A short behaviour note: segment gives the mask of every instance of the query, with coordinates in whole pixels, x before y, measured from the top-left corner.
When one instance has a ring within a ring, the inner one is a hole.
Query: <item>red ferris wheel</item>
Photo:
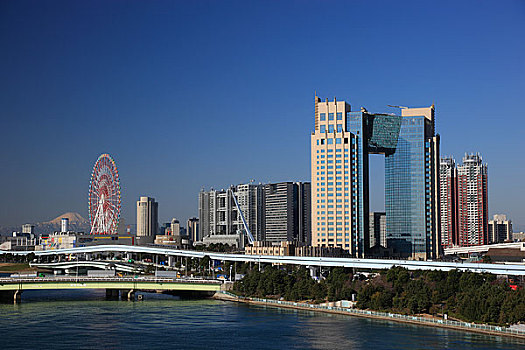
[[[90,181],[89,192],[89,203],[88,207],[91,229],[90,234],[116,234],[120,217],[121,205],[121,197],[119,176],[115,161],[109,154],[101,154],[94,165]]]

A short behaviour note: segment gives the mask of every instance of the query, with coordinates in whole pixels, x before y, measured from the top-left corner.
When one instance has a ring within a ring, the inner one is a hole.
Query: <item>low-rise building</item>
[[[37,250],[47,250],[66,249],[73,248],[77,246],[77,234],[72,232],[68,233],[56,232],[49,235],[44,235],[40,236],[39,244],[38,245]]]
[[[33,234],[23,233],[17,232],[13,232],[12,236],[8,237],[4,237],[0,245],[0,250],[13,251],[31,251],[35,250],[35,247],[38,243],[38,238]]]
[[[188,236],[176,235],[156,235],[155,239],[154,244],[159,245],[165,245],[176,248],[183,249],[187,249],[192,246],[191,241]]]
[[[341,248],[337,247],[317,247],[305,245],[299,242],[290,242],[284,241],[277,244],[272,244],[271,242],[263,241],[265,242],[257,241],[252,245],[245,246],[245,255],[258,255],[281,256],[291,256],[314,257],[349,257],[348,252]]]
[[[253,245],[245,246],[245,254],[250,255],[259,255],[282,256],[294,256],[296,247],[294,243],[285,241],[281,242],[278,244],[272,244],[272,242],[264,241],[256,241]]]
[[[509,248],[490,248],[488,252],[484,255],[489,258],[491,262],[517,262],[521,263],[525,262],[525,249]]]
[[[525,241],[525,232],[513,232],[512,237],[513,237],[513,241]]]

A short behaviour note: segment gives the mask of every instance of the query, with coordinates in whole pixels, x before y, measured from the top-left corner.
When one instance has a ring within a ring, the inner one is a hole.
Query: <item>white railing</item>
[[[418,316],[414,316],[367,310],[326,306],[313,304],[293,302],[278,300],[258,298],[240,297],[232,293],[224,291],[219,292],[240,300],[248,300],[270,304],[285,305],[295,307],[311,308],[315,309],[324,310],[336,311],[347,314],[354,315],[367,315],[382,317],[386,318],[403,320],[425,324],[434,324],[443,325],[465,329],[477,329],[506,334],[520,335],[525,337],[525,330],[514,329],[505,327],[471,323],[458,321],[439,319],[427,318]]]

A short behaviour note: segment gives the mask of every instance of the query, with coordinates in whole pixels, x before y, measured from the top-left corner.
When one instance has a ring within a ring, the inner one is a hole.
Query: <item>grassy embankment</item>
[[[25,272],[36,272],[37,270],[36,268],[30,267],[28,263],[0,263],[0,273],[4,273]]]

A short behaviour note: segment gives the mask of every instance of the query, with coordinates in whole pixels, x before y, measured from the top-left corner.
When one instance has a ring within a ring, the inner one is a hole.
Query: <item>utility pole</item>
[[[155,279],[157,275],[158,256],[159,255],[155,255]]]
[[[76,281],[78,284],[78,256],[76,253],[75,257],[76,255]]]

